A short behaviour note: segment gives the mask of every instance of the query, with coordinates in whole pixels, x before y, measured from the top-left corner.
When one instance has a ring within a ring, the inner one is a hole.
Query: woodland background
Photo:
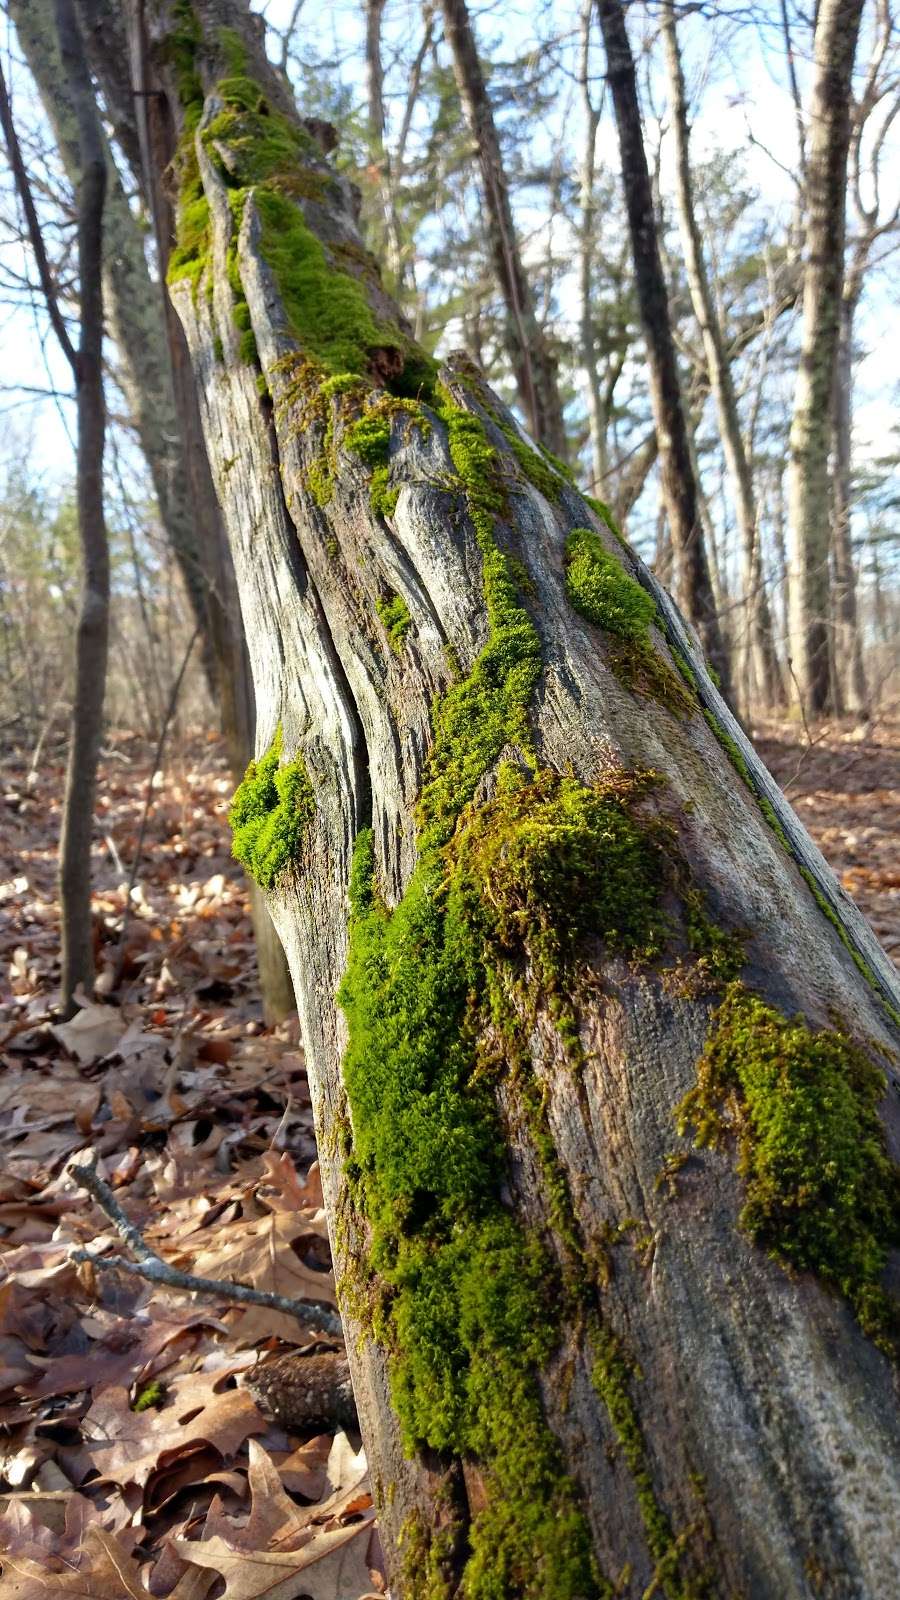
[[[153,1249],[178,1268],[332,1306],[334,1298],[301,1052],[289,1003],[263,1012],[244,880],[230,856],[226,818],[233,768],[196,612],[137,418],[127,362],[114,336],[103,347],[108,423],[104,492],[112,562],[111,645],[92,861],[97,997],[67,1023],[52,1020],[60,986],[57,859],[79,587],[72,386],[46,313],[15,186],[0,172],[0,304],[4,357],[0,401],[0,794],[3,1168],[0,1184],[0,1528],[19,1580],[45,1569],[95,1595],[152,1594],[255,1596],[282,1571],[316,1599],[382,1592],[378,1550],[357,1436],[290,1428],[267,1419],[244,1380],[260,1354],[340,1345],[277,1311],[203,1301],[72,1260],[73,1249],[110,1250],[116,1238],[68,1167],[92,1156]],[[657,4],[629,6],[670,317],[687,404],[705,547],[738,706],[765,759],[894,959],[900,960],[898,621],[900,614],[900,447],[893,337],[898,302],[900,39],[893,0],[867,3],[854,76],[840,378],[827,426],[829,533],[821,545],[830,671],[824,703],[812,704],[793,668],[787,475],[801,322],[800,266],[814,6],[767,0],[760,4],[684,5],[677,25],[686,81],[692,200],[752,483],[754,541],[748,548],[688,276],[675,191],[675,115]],[[499,3],[470,10],[515,231],[511,241],[531,284],[538,351],[555,377],[564,431],[554,442],[586,489],[608,504],[635,548],[667,583],[677,580],[665,513],[603,51],[592,6]],[[269,52],[289,76],[305,113],[336,129],[335,163],[359,187],[363,233],[420,341],[439,355],[462,347],[520,414],[527,415],[479,152],[463,112],[440,5],[270,2]],[[75,318],[75,191],[17,37],[14,4],[4,8],[2,61],[59,302]],[[152,230],[106,117],[129,209],[153,272]],[[765,683],[751,643],[762,594],[778,673]],[[180,1542],[202,1531],[211,1556],[199,1573]],[[247,1553],[266,1551],[265,1573],[248,1577]]]

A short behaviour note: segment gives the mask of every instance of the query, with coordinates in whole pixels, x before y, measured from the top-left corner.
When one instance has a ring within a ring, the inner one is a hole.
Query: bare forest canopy
[[[900,235],[900,11],[893,0],[564,0],[337,0],[1,0],[0,853],[0,1600],[256,1600],[882,1600],[899,1590],[900,883],[895,864],[900,784],[900,466],[892,344]]]

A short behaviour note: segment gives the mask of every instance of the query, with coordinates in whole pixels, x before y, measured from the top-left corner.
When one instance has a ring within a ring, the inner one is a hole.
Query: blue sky
[[[681,35],[690,85],[704,84],[692,133],[694,155],[701,159],[718,147],[742,152],[748,178],[766,212],[787,222],[795,198],[791,174],[797,167],[796,129],[776,24],[778,7],[771,4],[771,26],[761,32],[730,22],[745,6],[720,4],[715,25],[696,17],[683,26]],[[21,306],[0,308],[4,390],[0,396],[0,455],[23,455],[51,482],[70,480],[73,470],[71,404],[27,394],[28,388],[70,388],[68,370],[47,330],[43,313]],[[547,151],[570,140],[577,153],[582,140],[576,96],[564,90],[578,28],[578,2],[548,5],[495,2],[472,9],[487,54],[501,62],[529,53],[538,64],[550,35],[563,35],[561,86],[563,91],[539,138]],[[896,315],[896,280],[886,268],[872,276],[857,334],[865,355],[857,375],[856,438],[860,458],[887,450],[896,421],[897,377],[887,333]],[[361,48],[363,20],[358,0],[306,0],[299,18],[301,51],[327,63],[326,70],[339,76],[353,97],[362,100]],[[410,39],[418,38],[422,8],[413,0],[392,0],[387,9],[385,59],[407,58]],[[0,35],[24,129],[41,120],[25,76],[10,63],[9,40]],[[271,0],[253,6],[278,26],[293,12],[293,0]],[[396,109],[406,92],[406,71],[402,65],[387,74],[388,103]],[[0,264],[22,271],[22,248],[7,239],[0,241]],[[611,128],[605,129],[597,146],[601,163],[615,168],[616,154]],[[664,111],[665,91],[658,66],[649,75],[653,108]],[[668,140],[664,140],[661,172],[664,190],[670,183]],[[900,153],[894,140],[893,181],[900,186]],[[642,30],[640,6],[631,32],[637,45]],[[593,61],[599,76],[603,60],[597,48]],[[648,116],[648,138],[657,137],[652,117]],[[806,64],[800,57],[797,68],[805,84]],[[563,292],[563,321],[570,321]],[[864,65],[867,47],[864,40],[860,58]]]

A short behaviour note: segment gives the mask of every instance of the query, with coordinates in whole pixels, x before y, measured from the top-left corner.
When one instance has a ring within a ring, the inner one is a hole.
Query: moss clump
[[[371,834],[358,842],[351,885],[351,956],[340,996],[351,1038],[343,1069],[356,1133],[354,1154],[371,1231],[370,1265],[383,1289],[375,1330],[391,1352],[393,1394],[408,1448],[424,1445],[476,1458],[485,1474],[489,1500],[469,1529],[470,1554],[461,1591],[469,1600],[522,1596],[572,1600],[601,1593],[576,1488],[562,1470],[558,1447],[543,1417],[535,1376],[553,1350],[560,1289],[556,1266],[538,1236],[525,1234],[502,1202],[506,1147],[488,1066],[477,1041],[492,1017],[501,1016],[499,965],[538,950],[542,971],[573,957],[579,939],[590,930],[632,946],[655,922],[653,868],[634,862],[636,926],[627,934],[609,892],[618,870],[623,891],[634,846],[623,801],[548,773],[463,814],[451,847],[425,849],[401,904],[389,914],[376,894]],[[553,906],[560,908],[552,946],[545,943],[540,882],[556,870]],[[597,862],[609,845],[610,883]],[[593,895],[594,917],[585,907],[581,893]]]
[[[512,1074],[543,1177],[548,1213],[563,1239],[578,1247],[566,1181],[553,1151],[541,1086],[532,1078],[527,1042],[535,994],[554,1004],[584,939],[593,936],[634,955],[652,953],[661,939],[662,850],[633,812],[650,775],[613,779],[595,787],[534,767],[527,713],[541,663],[538,637],[519,596],[512,564],[495,543],[494,524],[505,503],[497,457],[480,420],[441,395],[439,409],[481,552],[489,637],[466,676],[453,682],[433,708],[434,743],[419,803],[419,862],[400,904],[390,913],[377,895],[371,833],[359,837],[351,880],[350,957],[340,996],[350,1030],[344,1073],[354,1126],[354,1174],[370,1228],[368,1293],[376,1332],[390,1352],[394,1398],[408,1449],[425,1446],[478,1460],[487,1497],[467,1531],[469,1552],[460,1592],[469,1600],[586,1600],[611,1592],[595,1571],[587,1522],[541,1405],[537,1376],[553,1351],[562,1286],[556,1263],[538,1235],[526,1233],[503,1203],[507,1143],[493,1091],[500,1072]],[[442,1593],[441,1554],[414,1540],[409,1550],[425,1595]],[[475,804],[478,782],[497,767],[494,799]],[[510,744],[521,751],[521,765],[497,761]],[[561,1035],[573,1024],[561,999],[557,1007]],[[376,429],[368,429],[373,452],[383,447]]]
[[[404,641],[412,621],[407,605],[402,596],[393,593],[376,602],[376,607],[379,617],[387,632],[391,649],[399,656],[402,652]]]
[[[658,619],[653,598],[623,569],[619,560],[607,551],[600,537],[588,528],[576,528],[567,536],[564,558],[566,592],[574,609],[609,635],[608,661],[616,675],[631,688],[652,694],[674,712],[683,713],[692,708],[693,703],[674,672],[656,651],[650,637],[650,625]]]
[[[136,1412],[141,1412],[158,1407],[164,1402],[166,1392],[163,1385],[157,1380],[151,1380],[139,1390],[132,1404],[131,1409]]]
[[[607,551],[598,535],[589,529],[575,528],[567,537],[565,548],[565,577],[567,594],[574,608],[582,615],[606,631],[632,641],[647,640],[650,625],[656,620],[656,603],[623,568],[619,560]]]
[[[268,890],[299,854],[305,830],[315,811],[315,802],[309,777],[302,755],[282,765],[282,731],[279,725],[269,749],[259,761],[250,763],[244,779],[237,789],[229,814],[229,822],[233,832],[233,854],[260,886]]]
[[[493,523],[505,506],[496,453],[479,418],[456,407],[445,394],[438,411],[448,430],[451,459],[465,489],[468,507],[482,555],[488,638],[466,679],[451,685],[435,706],[433,717],[434,741],[424,780],[419,807],[424,843],[445,843],[463,806],[471,799],[482,776],[491,769],[506,744],[518,745],[524,753],[531,749],[527,710],[541,672],[541,650],[537,632],[522,604],[511,561],[495,544]]]
[[[301,350],[331,374],[378,372],[379,361],[392,372],[387,385],[394,394],[416,394],[423,385],[433,383],[434,364],[417,352],[394,327],[378,322],[358,281],[329,262],[324,246],[307,225],[297,204],[268,185],[256,189],[255,200],[261,224],[260,249],[278,282],[282,302]]]
[[[896,1333],[896,1308],[892,1309],[880,1281],[890,1246],[900,1241],[900,1179],[888,1155],[877,1107],[885,1092],[884,1076],[846,1035],[832,1030],[813,1031],[801,1017],[788,1020],[738,984],[733,984],[715,1015],[695,1084],[677,1110],[680,1130],[693,1126],[698,1145],[717,1145],[728,1130],[737,1134],[740,1172],[747,1183],[740,1223],[750,1236],[788,1266],[813,1272],[848,1299],[865,1331],[880,1339]]]
[[[497,949],[520,951],[526,947],[547,983],[574,959],[577,947],[589,934],[603,939],[609,951],[647,959],[659,952],[667,928],[659,905],[666,872],[661,842],[653,837],[653,825],[637,819],[633,809],[656,780],[653,773],[612,774],[593,787],[543,768],[530,783],[514,772],[500,774],[503,787],[492,800],[463,814],[447,856],[458,864],[454,895],[466,892],[469,922],[476,923],[478,903],[487,903],[491,913],[481,935]]]
[[[370,491],[370,507],[375,514],[387,517],[394,515],[401,487],[389,485],[389,458],[392,421],[397,416],[406,417],[409,427],[415,426],[425,433],[430,427],[430,423],[418,401],[387,395],[381,397],[355,422],[346,429],[342,442],[344,448],[360,457],[371,470]]]

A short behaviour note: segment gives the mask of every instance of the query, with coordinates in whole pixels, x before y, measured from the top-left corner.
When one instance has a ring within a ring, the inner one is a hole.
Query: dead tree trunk
[[[863,0],[821,0],[817,15],[806,171],[802,341],[791,429],[788,491],[791,556],[791,655],[796,688],[805,710],[814,715],[830,707],[832,642],[830,636],[831,596],[829,552],[832,515],[829,458],[843,282],[851,85]]]
[[[651,184],[644,145],[634,65],[621,0],[598,0],[597,9],[607,57],[607,75],[614,106],[638,300],[647,349],[651,400],[659,450],[661,482],[675,556],[678,599],[698,632],[727,699],[730,691],[729,663],[721,632],[699,514],[696,479],[693,466],[659,244]]]
[[[199,381],[207,446],[235,557],[257,694],[259,762],[233,805],[236,846],[265,888],[294,970],[354,1385],[396,1600],[569,1600],[708,1593],[766,1600],[880,1600],[897,1589],[898,1413],[889,1352],[894,1334],[883,1270],[893,1244],[898,1108],[890,1089],[899,990],[893,970],[726,711],[669,600],[578,492],[536,455],[471,365],[457,360],[439,373],[410,339],[360,256],[349,190],[307,136],[240,0],[148,4],[154,115],[178,120],[179,244],[169,278]]]
[[[495,276],[503,297],[507,350],[530,431],[536,440],[562,458],[568,454],[554,358],[538,319],[531,285],[524,268],[514,222],[498,135],[465,0],[441,0],[446,36],[452,54],[454,73],[461,101],[475,145],[482,176],[488,243]]]
[[[731,482],[744,562],[744,582],[755,679],[764,705],[780,705],[784,699],[784,688],[774,644],[772,624],[763,570],[761,544],[751,465],[745,448],[731,368],[726,353],[724,339],[706,269],[701,236],[695,213],[690,164],[688,110],[673,1],[665,0],[662,19],[676,155],[675,170],[679,224],[687,279],[694,313],[701,335],[722,445]]]

